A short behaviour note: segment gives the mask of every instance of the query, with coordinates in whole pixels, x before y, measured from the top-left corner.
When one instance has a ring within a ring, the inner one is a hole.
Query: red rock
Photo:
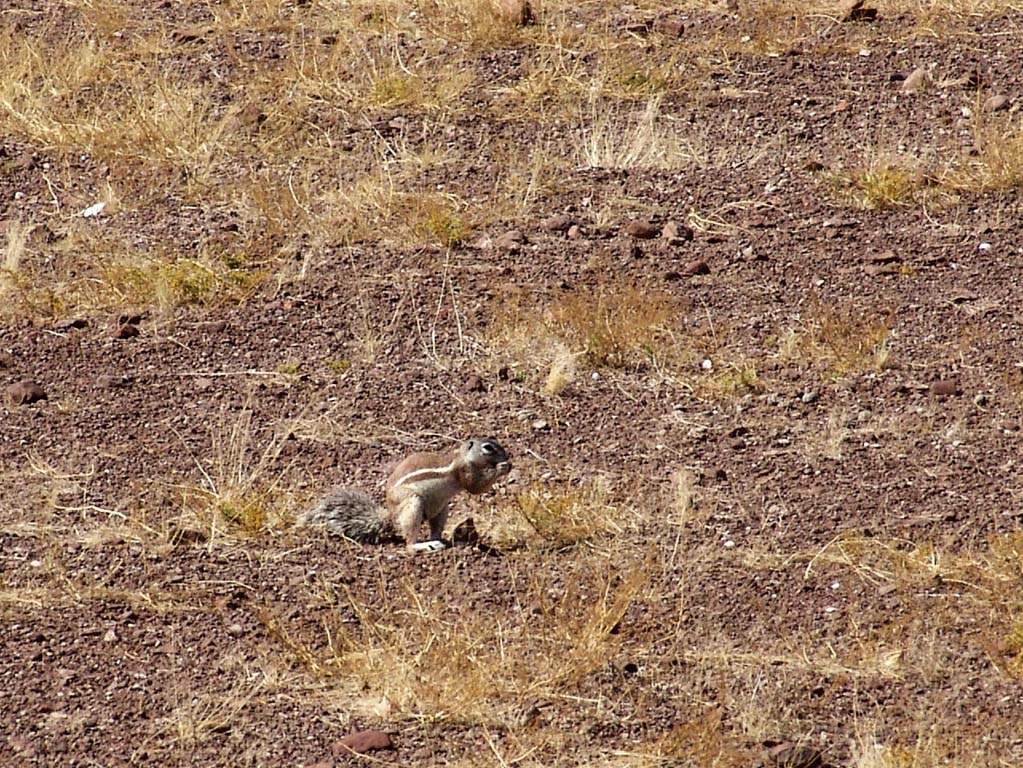
[[[472,546],[479,543],[480,537],[475,525],[473,518],[469,517],[457,526],[452,532],[452,543],[465,546]]]
[[[550,232],[567,232],[576,222],[569,216],[565,214],[558,214],[540,221],[540,227],[544,230]]]
[[[687,276],[703,275],[710,274],[711,270],[706,260],[699,259],[687,263],[682,267],[681,274]]]
[[[126,339],[136,337],[140,335],[140,331],[137,326],[133,324],[126,323],[119,326],[112,336],[117,339]]]
[[[914,93],[924,89],[931,83],[931,77],[927,69],[923,66],[919,66],[908,75],[902,83],[900,90],[906,93]]]
[[[525,236],[519,229],[512,229],[500,235],[489,244],[497,250],[513,253],[518,252],[522,244],[526,242]]]
[[[930,393],[935,396],[944,397],[957,395],[961,393],[957,380],[953,379],[941,379],[932,382],[929,388]]]
[[[695,235],[692,229],[685,225],[680,225],[674,221],[669,221],[663,227],[661,233],[662,237],[669,242],[669,244],[676,245],[693,240]]]
[[[333,755],[338,756],[351,753],[362,754],[378,750],[393,749],[393,744],[389,735],[385,732],[378,730],[365,730],[354,732],[334,743],[331,748]]]
[[[995,94],[986,99],[983,104],[984,111],[993,112],[1005,109],[1009,106],[1009,99],[1005,95],[999,94]]]
[[[810,747],[797,745],[791,742],[784,742],[769,749],[766,757],[779,768],[821,768],[823,761],[822,754],[817,750]]]
[[[246,128],[250,128],[257,127],[265,122],[267,117],[258,104],[250,103],[239,111],[236,117],[239,126]]]
[[[89,321],[84,318],[73,318],[61,321],[54,326],[54,330],[62,331],[74,329],[82,329],[88,327]]]
[[[23,380],[10,385],[6,389],[6,393],[9,400],[16,405],[30,404],[42,400],[48,399],[47,394],[39,384],[30,380]]]
[[[517,26],[526,26],[535,22],[535,17],[531,6],[528,0],[493,0],[493,5],[497,16],[505,21]]]
[[[841,21],[870,21],[876,19],[878,10],[874,8],[864,7],[864,0],[844,0],[838,4],[839,17]]]
[[[901,257],[894,250],[888,249],[880,253],[874,253],[866,255],[865,260],[871,263],[883,264],[893,263],[901,261]]]
[[[667,37],[681,37],[684,33],[685,29],[683,21],[679,18],[674,16],[667,15],[658,17],[654,22],[653,27],[654,31]]]
[[[177,43],[203,42],[213,31],[211,27],[196,25],[178,28],[171,35],[172,40]]]
[[[646,221],[640,220],[634,220],[627,223],[624,228],[625,233],[630,236],[639,239],[651,239],[657,237],[660,233],[660,228]]]

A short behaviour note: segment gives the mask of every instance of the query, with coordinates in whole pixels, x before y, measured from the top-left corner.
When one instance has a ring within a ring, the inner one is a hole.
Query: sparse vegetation
[[[781,358],[819,369],[836,376],[865,371],[881,371],[892,364],[892,313],[882,313],[875,308],[868,311],[847,305],[830,305],[816,300],[811,306],[802,324],[791,331],[781,340],[779,354]]]
[[[350,760],[393,765],[650,768],[773,765],[766,746],[791,741],[834,768],[1000,768],[1021,764],[1019,690],[1023,674],[1023,487],[1017,480],[1022,395],[1017,278],[1023,164],[1019,61],[1020,0],[875,0],[847,18],[835,1],[579,3],[501,0],[227,0],[188,3],[68,0],[7,5],[0,13],[0,665],[5,687],[4,759],[16,764],[307,765],[346,761],[339,738],[369,728],[389,732],[396,749]],[[485,496],[456,500],[446,534],[458,545],[430,557],[318,535],[292,524],[310,499],[338,483],[377,497],[396,457],[470,434],[493,434],[511,449],[515,471]],[[933,76],[916,92],[900,79],[921,65]]]
[[[254,432],[251,411],[245,410],[233,418],[224,417],[220,424],[210,427],[209,458],[192,456],[201,479],[199,483],[179,486],[182,513],[173,530],[192,529],[201,535],[200,540],[212,546],[226,537],[260,535],[279,528],[291,519],[288,497],[279,488],[280,470],[275,467],[288,435],[275,435],[262,446]],[[177,534],[171,532],[172,542]]]

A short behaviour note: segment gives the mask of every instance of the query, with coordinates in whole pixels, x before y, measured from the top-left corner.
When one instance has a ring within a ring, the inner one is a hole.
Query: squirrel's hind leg
[[[414,494],[408,496],[400,502],[396,512],[394,521],[397,532],[403,537],[410,548],[414,546],[418,540],[419,532],[423,521],[424,511],[424,504],[421,498]]]

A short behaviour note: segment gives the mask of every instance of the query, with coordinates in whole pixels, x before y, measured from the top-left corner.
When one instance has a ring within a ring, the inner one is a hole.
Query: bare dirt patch
[[[12,765],[339,765],[358,762],[345,745],[380,745],[366,760],[405,765],[784,765],[784,754],[855,768],[1023,764],[1023,542],[1019,448],[1023,427],[1023,358],[1021,354],[1023,8],[1011,2],[817,4],[767,3],[514,4],[469,1],[141,3],[21,2],[0,11],[0,634],[5,748]],[[457,501],[452,527],[471,515],[482,542],[428,557],[313,535],[292,525],[296,514],[329,485],[346,483],[376,494],[390,464],[409,451],[443,447],[468,434],[493,434],[512,451],[516,470],[492,495]]]

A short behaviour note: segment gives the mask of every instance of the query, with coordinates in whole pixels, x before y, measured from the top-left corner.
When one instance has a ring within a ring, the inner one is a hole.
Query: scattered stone
[[[114,642],[119,638],[116,632],[113,628],[109,628],[106,632],[103,637],[103,642],[108,643]]]
[[[477,392],[483,392],[485,388],[484,382],[480,376],[476,374],[470,374],[464,381],[462,385],[461,390],[466,393]]]
[[[809,172],[814,173],[819,172],[825,170],[826,166],[821,162],[816,160],[812,160],[803,165],[803,170]]]
[[[526,26],[535,22],[535,16],[528,0],[493,0],[496,13],[502,19],[516,26]]]
[[[616,20],[621,30],[626,33],[641,36],[646,36],[652,31],[654,24],[654,18],[637,19],[627,18]],[[636,10],[635,6],[627,6],[623,9],[632,12]]]
[[[941,379],[932,382],[929,388],[929,392],[935,396],[942,397],[955,396],[961,394],[957,379]]]
[[[512,252],[518,250],[520,246],[526,242],[525,236],[519,229],[512,229],[498,236],[493,242],[494,247],[500,250]]]
[[[801,397],[801,401],[805,404],[811,404],[817,401],[818,397],[818,393],[812,390],[808,390],[803,393]]]
[[[668,37],[678,38],[684,34],[685,28],[682,19],[676,16],[668,15],[664,15],[656,18],[653,24],[653,30],[658,33]]]
[[[174,547],[201,545],[207,543],[208,539],[207,535],[202,531],[194,529],[178,527],[172,523],[168,533],[169,543]]]
[[[196,379],[193,384],[195,390],[199,392],[205,392],[214,388],[215,384],[214,380],[208,377],[201,377]]]
[[[9,353],[0,350],[0,369],[14,368],[15,364],[15,358]]]
[[[30,150],[24,150],[13,162],[14,169],[25,171],[30,171],[38,167],[39,163],[38,156]]]
[[[540,221],[540,227],[544,230],[550,232],[566,232],[576,223],[573,218],[566,214],[558,214]]]
[[[480,537],[475,525],[473,518],[469,517],[462,522],[452,531],[452,542],[454,545],[473,546],[479,543]]]
[[[207,36],[211,34],[212,28],[207,26],[197,25],[182,27],[174,31],[171,36],[173,41],[179,44],[197,42],[204,42]]]
[[[967,290],[956,292],[950,299],[951,303],[957,305],[975,301],[979,299],[980,295],[974,292]]]
[[[245,128],[254,128],[260,126],[266,121],[267,117],[258,104],[254,103],[250,103],[238,112],[235,119],[240,127]]]
[[[226,632],[230,635],[234,637],[238,637],[244,634],[244,629],[242,625],[238,623],[232,623],[226,627]]]
[[[727,480],[727,473],[723,468],[717,467],[708,467],[701,472],[700,479],[700,483],[703,485],[708,485],[715,482],[722,482]]]
[[[652,239],[657,237],[660,233],[660,228],[646,221],[640,220],[634,220],[627,223],[624,228],[625,233],[630,236],[639,239]]]
[[[898,267],[892,264],[887,264],[869,263],[864,266],[864,271],[868,276],[875,277],[888,274],[897,274],[899,270]]]
[[[698,259],[689,262],[684,265],[681,270],[681,274],[685,276],[693,276],[710,274],[711,270],[707,261],[702,259]]]
[[[134,381],[133,377],[128,375],[100,374],[95,381],[96,388],[113,389],[124,388],[130,386]]]
[[[988,112],[1000,111],[1006,109],[1009,105],[1009,98],[1002,94],[996,94],[987,98],[983,104],[983,109]]]
[[[354,753],[361,754],[384,749],[393,749],[393,743],[388,733],[377,730],[366,730],[352,733],[336,742],[331,747],[332,755],[337,756]]]
[[[102,213],[106,206],[106,202],[100,201],[88,207],[81,212],[81,216],[85,218],[92,218],[97,217]]]
[[[539,419],[534,421],[531,426],[536,431],[548,431],[550,427],[548,421],[543,419]]]
[[[210,334],[217,334],[221,333],[227,329],[227,322],[223,320],[211,321],[200,324],[199,328],[203,331]]]
[[[139,336],[140,334],[140,330],[135,324],[125,323],[118,326],[113,335],[113,338],[120,339],[127,339]]]
[[[823,764],[823,758],[821,752],[811,747],[803,746],[788,741],[776,745],[767,751],[767,759],[779,768],[821,768]]]
[[[85,328],[89,326],[89,321],[84,318],[65,319],[54,326],[54,330],[62,331]]]
[[[23,380],[10,385],[6,389],[6,395],[13,405],[19,405],[30,404],[42,400],[48,399],[48,395],[39,384],[31,380]]]
[[[900,90],[905,93],[915,93],[924,89],[932,82],[930,74],[924,66],[919,66],[908,75],[902,83]]]
[[[23,758],[30,759],[36,755],[36,748],[30,739],[26,736],[16,735],[13,734],[7,737],[7,745],[13,752]]]
[[[567,231],[567,237],[572,240],[580,239],[582,232],[580,226],[574,223]]]
[[[746,448],[746,444],[745,440],[741,437],[734,437],[727,440],[726,444],[728,448],[732,450],[741,451]]]
[[[680,225],[674,221],[668,221],[661,230],[661,236],[672,245],[677,245],[694,240],[695,233],[688,225]]]
[[[859,21],[874,21],[877,17],[877,8],[864,7],[864,0],[843,0],[839,4],[839,14],[840,20],[844,22]]]
[[[901,261],[901,257],[893,250],[889,249],[879,253],[873,253],[865,255],[865,260],[870,263],[879,264],[887,264]]]

